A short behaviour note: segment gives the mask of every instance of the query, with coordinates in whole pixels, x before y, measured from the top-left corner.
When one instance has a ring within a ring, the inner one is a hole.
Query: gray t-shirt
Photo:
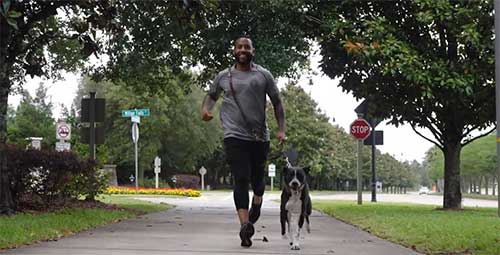
[[[249,129],[254,128],[262,130],[265,140],[269,142],[269,132],[266,122],[266,94],[270,97],[273,102],[279,99],[279,91],[270,72],[261,66],[254,64],[250,71],[240,71],[234,68],[234,66],[230,68],[233,87],[238,101],[244,113],[249,125],[246,124],[238,107],[231,91],[229,80],[229,68],[222,71],[216,76],[212,84],[208,93],[213,99],[217,100],[223,91],[223,100],[220,112],[220,117],[224,132],[224,138],[232,137],[245,140],[253,141],[257,140]]]

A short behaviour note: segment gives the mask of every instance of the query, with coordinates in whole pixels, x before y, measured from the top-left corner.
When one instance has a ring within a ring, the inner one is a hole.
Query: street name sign
[[[128,110],[122,110],[122,117],[142,116],[150,116],[150,109],[132,109]]]

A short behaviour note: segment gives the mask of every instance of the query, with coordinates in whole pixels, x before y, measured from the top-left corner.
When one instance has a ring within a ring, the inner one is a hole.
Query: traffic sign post
[[[63,151],[69,151],[71,148],[71,144],[66,142],[66,141],[71,139],[71,125],[67,123],[64,121],[59,121],[56,125],[56,139],[60,141],[55,143],[57,144],[56,145],[55,149],[60,152]]]
[[[366,145],[371,145],[372,153],[372,164],[371,162],[372,178],[371,184],[372,194],[371,201],[376,203],[376,185],[377,181],[376,174],[376,161],[375,157],[376,145],[382,145],[382,142],[379,143],[379,138],[382,134],[378,131],[374,131],[376,127],[382,120],[382,119],[370,116],[369,111],[370,106],[376,105],[376,101],[372,99],[366,99],[361,102],[361,104],[356,107],[354,111],[358,114],[358,117],[363,117],[369,122],[374,134],[370,135],[372,136],[362,142]]]
[[[271,176],[271,191],[273,191],[273,179],[275,176],[276,166],[273,164],[269,164],[268,168],[269,172],[268,174],[270,178]]]
[[[199,172],[201,176],[201,189],[204,190],[204,177],[207,172],[207,169],[202,166],[199,170]]]
[[[139,133],[139,129],[138,124],[134,122],[132,126],[132,138],[134,145],[134,150],[135,168],[135,177],[136,175],[135,182],[135,190],[137,194],[138,192],[138,181],[139,177],[138,172],[138,145]]]
[[[138,192],[138,186],[139,176],[138,171],[139,173],[138,166],[138,149],[139,129],[140,117],[143,116],[150,116],[150,110],[148,109],[131,109],[129,110],[122,110],[121,115],[122,113],[122,117],[127,117],[131,118],[132,126],[132,139],[134,143],[134,147],[135,153],[134,152],[135,164],[135,190],[137,194]],[[158,188],[158,175],[156,178],[156,188]],[[156,168],[155,171],[156,173]]]
[[[156,155],[154,162],[154,166],[155,178],[155,186],[157,190],[159,186],[159,174],[161,171],[161,158],[160,158],[157,156]]]
[[[350,127],[350,131],[351,135],[357,139],[357,204],[360,205],[362,204],[362,190],[361,161],[361,152],[362,144],[363,140],[369,136],[371,132],[371,128],[368,122],[358,116],[360,118],[351,123]]]

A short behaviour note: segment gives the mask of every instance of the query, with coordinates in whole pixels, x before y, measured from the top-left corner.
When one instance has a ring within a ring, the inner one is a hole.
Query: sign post
[[[148,109],[132,109],[130,110],[122,110],[122,117],[130,117],[132,122],[132,139],[134,143],[134,147],[135,153],[134,151],[135,167],[135,190],[137,194],[138,192],[139,171],[138,169],[138,149],[139,129],[140,117],[143,116],[150,116],[150,110]]]
[[[370,124],[365,120],[360,118],[351,123],[350,128],[350,132],[353,137],[357,140],[357,204],[360,205],[362,204],[362,188],[361,161],[361,152],[362,144],[363,140],[369,136],[371,132]]]
[[[202,166],[199,170],[199,172],[201,176],[201,189],[204,190],[204,177],[207,172],[207,169]]]
[[[268,174],[270,178],[271,176],[271,191],[273,191],[273,179],[275,176],[276,166],[273,164],[269,164],[268,168],[269,172]]]
[[[60,141],[56,143],[56,151],[63,151],[67,150],[69,151],[71,147],[71,144],[64,141],[72,139],[71,138],[71,125],[67,123],[64,121],[59,121],[56,126],[56,139]]]
[[[161,158],[160,158],[157,156],[156,155],[154,162],[155,181],[155,186],[157,190],[159,186],[159,174],[161,171]]]
[[[135,190],[137,194],[138,192],[138,181],[139,177],[138,172],[138,149],[139,129],[138,124],[137,122],[133,122],[132,127],[132,138],[134,145],[134,150],[135,170],[135,177],[136,175],[135,182]]]

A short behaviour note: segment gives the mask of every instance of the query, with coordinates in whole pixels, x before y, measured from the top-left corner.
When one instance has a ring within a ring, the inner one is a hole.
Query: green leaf
[[[7,17],[12,18],[18,18],[22,16],[22,13],[12,10],[7,13]]]
[[[15,28],[17,30],[19,29],[17,25],[17,24],[16,20],[11,18],[7,18],[6,21],[7,19],[8,24]]]

